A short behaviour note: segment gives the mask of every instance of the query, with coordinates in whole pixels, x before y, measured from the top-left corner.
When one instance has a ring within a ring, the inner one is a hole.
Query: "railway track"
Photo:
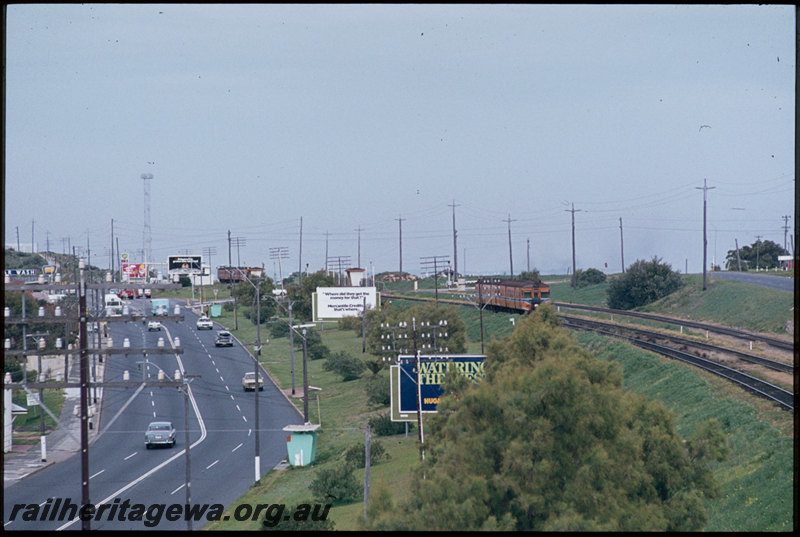
[[[792,365],[749,354],[733,349],[715,346],[701,342],[632,327],[624,327],[614,324],[566,315],[559,312],[559,317],[563,319],[565,326],[580,329],[590,329],[600,333],[628,339],[632,344],[668,357],[688,363],[729,380],[751,392],[768,399],[789,410],[794,409],[794,394],[787,390],[712,360],[672,347],[643,339],[668,339],[675,343],[734,355],[739,359],[784,373],[794,373]],[[751,341],[756,340],[784,350],[793,350],[793,345],[782,340],[745,331],[657,315],[572,304],[554,303],[556,306],[602,312],[616,315],[644,318],[672,324],[694,327]],[[430,302],[429,298],[394,295],[383,295],[384,298],[402,299],[415,301]],[[438,299],[443,303],[464,306],[475,306],[467,301],[448,299]],[[620,334],[623,329],[633,335]]]
[[[741,360],[780,372],[793,373],[794,369],[793,365],[743,352],[738,350],[719,346],[683,337],[626,326],[562,314],[558,316],[567,321],[566,325],[578,328],[585,326],[594,326],[601,327],[608,331],[632,333],[645,338],[656,338],[666,340],[676,344],[702,349],[707,351],[725,353],[736,357]]]
[[[614,315],[646,319],[671,324],[701,329],[714,333],[726,335],[747,341],[759,341],[779,349],[793,351],[795,347],[793,343],[785,340],[734,328],[716,325],[650,313],[619,310],[595,306],[558,302],[552,302],[553,307],[566,308],[606,313]]]
[[[564,326],[575,329],[592,330],[599,333],[616,337],[623,337],[636,346],[652,351],[665,356],[685,362],[727,379],[749,391],[774,402],[780,405],[783,409],[794,410],[794,394],[780,387],[713,360],[701,357],[689,352],[663,344],[639,338],[646,337],[669,337],[662,334],[638,329],[627,329],[635,335],[628,335],[620,333],[619,326],[601,322],[564,316],[565,318]],[[773,369],[786,372],[787,365],[747,354],[748,360]],[[737,352],[729,349],[707,345],[715,350],[728,353]],[[701,346],[707,346],[699,342],[688,341],[686,345]],[[685,341],[685,338],[668,338],[674,341],[678,340]],[[789,364],[788,369],[794,370]]]

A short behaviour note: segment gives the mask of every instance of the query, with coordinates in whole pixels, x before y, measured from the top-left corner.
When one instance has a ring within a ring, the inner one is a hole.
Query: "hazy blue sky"
[[[708,261],[723,264],[726,251],[761,238],[784,244],[784,215],[794,234],[795,6],[699,5],[582,6],[568,5],[392,5],[23,4],[7,6],[6,30],[4,231],[6,244],[35,242],[56,252],[90,244],[92,264],[109,267],[112,218],[121,249],[137,261],[143,248],[145,204],[143,173],[149,173],[152,261],[165,262],[168,255],[216,249],[211,265],[227,264],[229,231],[244,244],[232,252],[233,264],[265,265],[271,276],[279,271],[269,249],[285,247],[289,257],[280,261],[283,276],[300,267],[300,224],[302,216],[302,266],[312,271],[325,267],[326,255],[379,272],[399,269],[400,223],[402,227],[402,269],[419,275],[424,257],[454,258],[453,217],[455,213],[458,270],[470,273],[509,273],[509,225],[515,274],[533,267],[544,273],[565,273],[572,263],[570,207],[574,204],[577,267],[620,272],[620,217],[626,264],[658,256],[679,271],[702,272],[703,181],[708,187]]]

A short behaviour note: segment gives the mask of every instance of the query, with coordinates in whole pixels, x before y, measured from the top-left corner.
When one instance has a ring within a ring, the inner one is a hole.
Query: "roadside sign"
[[[483,379],[485,355],[423,355],[419,357],[420,372],[417,376],[416,361],[414,355],[400,355],[398,365],[390,366],[391,398],[391,421],[410,421],[416,419],[418,403],[417,380],[420,379],[419,396],[422,413],[435,413],[442,391],[441,385],[447,373],[457,372],[475,383]]]

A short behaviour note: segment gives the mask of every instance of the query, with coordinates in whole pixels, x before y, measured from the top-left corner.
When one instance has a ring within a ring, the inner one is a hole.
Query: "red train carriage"
[[[476,283],[476,293],[479,305],[486,305],[495,309],[525,313],[533,310],[540,304],[550,301],[550,289],[548,285],[542,282],[519,280],[479,279]]]

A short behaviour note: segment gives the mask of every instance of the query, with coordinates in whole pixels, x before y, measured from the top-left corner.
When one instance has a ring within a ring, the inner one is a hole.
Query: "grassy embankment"
[[[616,361],[624,368],[626,389],[661,401],[674,413],[677,429],[686,436],[700,420],[714,417],[722,423],[729,436],[732,451],[728,460],[714,466],[715,475],[723,487],[719,498],[706,500],[709,521],[705,529],[712,531],[790,531],[793,526],[793,425],[791,413],[781,411],[721,380],[615,340],[589,334],[577,334],[579,341],[593,350],[600,359]],[[323,370],[320,362],[311,361],[309,365],[309,384],[323,388],[310,403],[310,421],[322,424],[316,461],[312,466],[271,471],[225,512],[230,515],[238,504],[296,503],[313,502],[308,486],[319,469],[341,464],[344,451],[364,438],[364,427],[369,416],[386,410],[367,405],[365,391],[369,373],[354,381],[343,382],[334,374]],[[655,311],[730,324],[740,324],[747,328],[771,327],[777,331],[784,324],[791,298],[752,286],[719,280],[713,281],[704,294],[689,275],[687,287],[653,307]],[[371,498],[376,498],[382,489],[390,491],[396,503],[410,492],[410,468],[418,459],[416,430],[413,426],[408,436],[372,437],[383,444],[390,458],[371,467]],[[265,365],[284,389],[291,385],[288,345],[286,337],[272,340],[261,354]],[[605,284],[572,291],[568,284],[552,284],[555,301],[603,304]],[[365,512],[361,500],[345,505],[333,506],[329,515],[338,530],[358,529]],[[328,327],[322,333],[323,341],[334,351],[343,350],[361,356],[361,340],[354,332]],[[506,336],[513,328],[509,315],[484,311],[486,338]],[[462,308],[468,326],[469,352],[480,352],[480,342],[476,308]],[[208,525],[210,530],[260,529],[260,521],[237,522],[233,519]],[[240,316],[237,336],[244,341],[255,340],[255,327]],[[749,318],[741,319],[741,300],[762,304]],[[232,327],[232,316],[227,312],[219,321]],[[302,382],[302,374],[296,353],[296,381]],[[363,482],[364,470],[355,474]],[[302,399],[295,402],[302,410]]]

